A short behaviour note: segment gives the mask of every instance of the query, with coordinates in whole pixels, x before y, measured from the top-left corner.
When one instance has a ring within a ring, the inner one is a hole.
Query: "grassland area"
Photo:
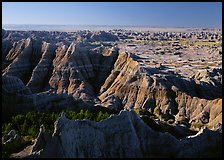
[[[180,40],[179,43],[176,43],[182,46],[184,45],[189,46],[189,45],[196,46],[211,46],[218,45],[222,42],[205,41],[197,41],[193,42],[195,41],[185,40]],[[146,44],[149,43],[157,43],[163,45],[167,45],[171,44],[175,42],[176,42],[178,41],[173,41],[167,40],[169,41],[163,40],[133,40],[131,41],[139,44],[146,43]]]

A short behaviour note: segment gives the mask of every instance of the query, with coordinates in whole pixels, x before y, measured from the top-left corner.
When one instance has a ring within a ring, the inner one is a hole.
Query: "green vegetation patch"
[[[211,46],[219,44],[219,42],[208,42],[210,41],[205,42],[201,41],[198,41],[194,43],[196,44],[194,45],[203,46],[201,45],[206,46]]]
[[[11,144],[11,143],[3,145],[2,154],[2,158],[9,158],[12,153],[15,153],[20,151],[30,144],[32,140],[38,136],[40,126],[43,124],[45,127],[46,132],[52,134],[54,130],[54,124],[56,120],[60,117],[61,113],[60,111],[56,112],[49,113],[35,112],[34,111],[26,114],[25,115],[19,114],[15,116],[10,117],[8,121],[2,123],[2,135],[8,134],[12,129],[15,129],[18,135],[21,135],[24,140],[24,143],[20,143],[20,144],[15,143]],[[90,110],[92,111],[86,110],[81,110],[76,112],[72,111],[66,111],[65,114],[68,119],[76,120],[89,119],[97,122],[110,116],[110,113],[104,111]]]
[[[61,114],[61,112],[44,113],[38,112],[30,112],[26,114],[25,115],[19,114],[15,116],[11,117],[11,120],[2,124],[2,135],[3,135],[7,134],[10,130],[15,129],[20,135],[25,136],[37,137],[38,133],[39,133],[39,129],[42,124],[45,126],[46,132],[52,134],[54,129],[54,124]],[[81,119],[79,120],[85,119],[89,119],[97,122],[110,116],[110,114],[106,112],[101,112],[103,111],[98,112],[86,110],[81,110],[78,112],[70,111],[66,111],[65,114],[68,119],[76,120],[77,119]]]

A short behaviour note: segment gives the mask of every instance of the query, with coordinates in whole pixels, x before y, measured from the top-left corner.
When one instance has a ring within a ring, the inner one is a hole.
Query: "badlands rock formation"
[[[117,115],[97,123],[89,121],[71,121],[62,116],[55,127],[55,134],[47,140],[46,146],[35,150],[30,156],[51,157],[171,157],[200,157],[213,154],[208,151],[209,146],[214,149],[219,145],[220,137],[218,132],[222,132],[222,68],[216,68],[209,70],[200,70],[190,76],[185,76],[176,72],[168,70],[168,67],[158,63],[157,65],[143,64],[149,59],[138,56],[133,53],[122,51],[116,46],[117,36],[103,31],[94,33],[87,31],[70,33],[66,32],[8,31],[2,30],[2,91],[2,100],[3,119],[15,114],[33,111],[75,110],[82,108],[92,109],[99,106],[118,111],[123,110],[134,110],[140,113],[153,115],[157,119],[164,121],[168,117],[172,117],[174,127],[184,122],[188,124],[190,128],[200,132],[195,136],[178,139],[169,134],[153,131],[153,127],[149,127],[133,112],[124,111]],[[181,136],[188,136],[188,129],[179,128]],[[203,130],[204,125],[209,128]],[[162,122],[156,125],[162,126]]]
[[[178,140],[168,133],[162,133],[155,131],[146,125],[133,110],[131,111],[121,111],[118,116],[117,114],[99,122],[94,122],[87,120],[76,120],[76,121],[67,119],[63,113],[55,125],[55,130],[52,136],[48,137],[46,133],[40,133],[36,142],[32,147],[36,149],[25,157],[46,158],[51,158],[55,157],[66,158],[86,158],[91,157],[112,158],[134,158],[138,157],[141,158],[168,157],[173,158],[193,157],[220,156],[221,152],[215,149],[221,146],[221,140],[222,138],[220,133],[211,131],[205,128],[200,130],[195,136],[191,136]]]
[[[52,44],[40,40],[44,37],[37,37],[33,36],[26,39],[22,39],[14,43],[11,49],[8,43],[5,43],[6,48],[10,48],[6,51],[4,50],[6,54],[5,58],[3,60],[3,89],[5,94],[3,96],[3,108],[6,108],[10,105],[13,111],[18,110],[22,113],[30,111],[27,107],[38,110],[49,110],[49,108],[60,108],[61,104],[65,109],[70,105],[76,105],[78,100],[85,101],[82,106],[86,107],[94,105],[94,101],[98,101],[97,94],[100,87],[109,74],[118,55],[118,49],[114,47],[111,48],[98,45],[93,45],[86,43],[75,43],[73,42],[68,46],[62,43]],[[29,89],[29,94],[17,93],[23,88]],[[15,101],[8,101],[11,99],[15,99]],[[7,40],[8,38],[3,39]]]
[[[174,73],[165,72],[163,68],[147,68],[137,63],[140,58],[135,55],[127,53],[120,53],[118,58],[110,75],[101,88],[99,97],[103,105],[110,108],[120,109],[119,107],[130,109],[139,109],[148,110],[153,113],[158,114],[176,115],[176,121],[180,121],[181,117],[189,120],[193,123],[201,123],[205,124],[214,120],[218,123],[222,123],[221,114],[222,116],[222,103],[220,85],[216,86],[209,83],[203,82],[196,83],[194,79],[188,79]],[[197,114],[206,112],[208,116],[204,116],[205,121]]]
[[[44,111],[60,109],[65,108],[65,106],[72,108],[75,107],[79,107],[76,105],[80,102],[73,100],[73,98],[72,97],[64,94],[59,95],[54,93],[45,92],[37,93],[33,94],[29,88],[23,84],[23,82],[18,78],[14,76],[2,76],[2,116],[3,120],[6,119],[12,115],[15,115],[21,113],[25,113],[36,110],[37,111]],[[75,101],[77,104],[74,104]]]

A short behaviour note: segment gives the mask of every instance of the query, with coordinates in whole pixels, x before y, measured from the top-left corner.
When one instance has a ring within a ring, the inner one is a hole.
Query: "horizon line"
[[[116,24],[111,25],[107,24],[1,24],[4,25],[26,25],[39,26],[43,25],[48,26],[100,26],[111,27],[109,26],[113,27],[114,25],[114,27],[118,26],[129,27],[142,27],[157,28],[207,28],[205,29],[210,28],[208,29],[212,28],[215,28],[222,29],[222,26],[218,27],[205,27],[199,26],[201,27],[189,26],[161,26],[157,25],[159,26],[153,25],[132,25],[126,24],[128,25]]]

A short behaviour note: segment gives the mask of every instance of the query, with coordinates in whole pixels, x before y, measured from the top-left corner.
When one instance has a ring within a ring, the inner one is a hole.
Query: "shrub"
[[[170,119],[166,122],[169,124],[172,124],[176,121],[174,119]]]
[[[191,128],[195,128],[199,129],[204,126],[206,126],[204,124],[196,123],[192,124],[191,123]]]
[[[166,121],[171,120],[175,120],[175,117],[173,115],[169,114],[162,114],[162,118]]]
[[[140,110],[139,108],[134,108],[134,110],[138,115]]]
[[[4,135],[11,131],[13,129],[12,124],[13,123],[4,123],[2,126],[2,135]]]
[[[182,120],[178,123],[183,124],[189,128],[191,125],[188,121],[190,121],[188,119],[184,119]]]

